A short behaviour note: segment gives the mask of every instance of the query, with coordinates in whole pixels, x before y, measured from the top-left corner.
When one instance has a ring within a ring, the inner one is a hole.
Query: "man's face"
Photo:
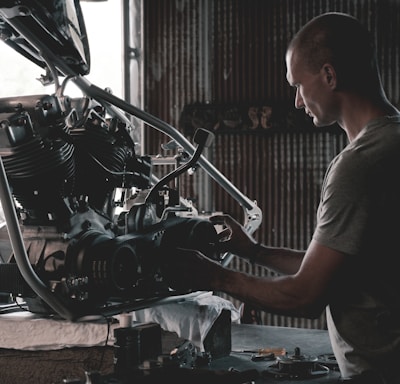
[[[334,105],[334,97],[332,89],[327,83],[326,78],[326,74],[322,67],[320,71],[313,73],[307,69],[304,62],[294,52],[289,50],[286,55],[287,75],[287,80],[290,85],[295,88],[296,92],[295,99],[295,107],[299,109],[304,108],[306,113],[313,119],[314,125],[318,127],[332,125],[337,121],[336,109]]]

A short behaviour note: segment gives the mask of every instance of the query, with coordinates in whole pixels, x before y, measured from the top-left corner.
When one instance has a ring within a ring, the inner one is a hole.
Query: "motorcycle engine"
[[[36,274],[61,301],[79,316],[91,313],[118,313],[122,310],[144,307],[159,299],[189,292],[176,292],[169,287],[162,274],[162,266],[166,255],[178,247],[197,249],[216,261],[219,257],[213,246],[217,241],[216,229],[209,221],[192,214],[189,209],[181,209],[179,192],[164,185],[152,193],[150,201],[144,197],[149,195],[152,166],[150,156],[137,156],[128,125],[117,117],[108,117],[104,108],[94,100],[86,97],[75,99],[57,95],[35,95],[0,99],[0,153],[15,204],[27,255]],[[49,306],[22,281],[11,254],[8,262],[0,265],[0,291],[10,290],[15,296],[23,296],[32,312],[51,313]]]

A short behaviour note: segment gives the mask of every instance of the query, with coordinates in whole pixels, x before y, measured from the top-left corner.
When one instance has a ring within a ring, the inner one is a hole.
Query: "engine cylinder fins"
[[[74,147],[65,143],[61,145],[52,145],[52,149],[47,149],[41,145],[36,146],[32,145],[29,147],[27,146],[16,152],[11,156],[4,156],[3,160],[6,171],[10,178],[17,178],[19,179],[41,177],[52,177],[52,174],[56,175],[60,175],[60,178],[68,178],[73,172],[75,168],[73,154],[74,156]]]

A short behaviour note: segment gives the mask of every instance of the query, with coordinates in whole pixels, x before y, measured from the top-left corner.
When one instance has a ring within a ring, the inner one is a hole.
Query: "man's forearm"
[[[305,253],[305,251],[294,250],[287,248],[270,247],[259,244],[254,244],[249,248],[244,257],[253,263],[264,266],[281,274],[293,274],[297,272],[300,266]]]

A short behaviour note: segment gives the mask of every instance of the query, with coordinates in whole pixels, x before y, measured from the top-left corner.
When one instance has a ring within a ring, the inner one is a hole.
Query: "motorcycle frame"
[[[153,115],[137,107],[89,82],[87,78],[77,73],[49,49],[38,36],[34,36],[26,27],[20,17],[14,17],[18,14],[11,12],[4,13],[0,8],[0,14],[7,22],[11,26],[39,52],[59,90],[58,79],[60,75],[70,79],[85,95],[98,101],[109,113],[132,125],[124,112],[135,117],[155,129],[167,135],[183,148],[189,155],[193,155],[195,148],[179,130]],[[11,244],[16,262],[22,276],[35,293],[57,313],[62,317],[69,320],[76,320],[76,314],[54,295],[34,271],[30,263],[25,247],[12,195],[10,190],[6,173],[1,156],[0,157],[0,196]],[[243,224],[247,232],[251,235],[262,223],[262,212],[257,203],[245,195],[210,162],[205,156],[201,154],[197,164],[225,190],[243,208],[245,220]],[[234,255],[228,253],[223,256],[222,265],[228,265]],[[161,303],[170,299],[158,299],[155,303]],[[121,312],[126,309],[121,307]]]

